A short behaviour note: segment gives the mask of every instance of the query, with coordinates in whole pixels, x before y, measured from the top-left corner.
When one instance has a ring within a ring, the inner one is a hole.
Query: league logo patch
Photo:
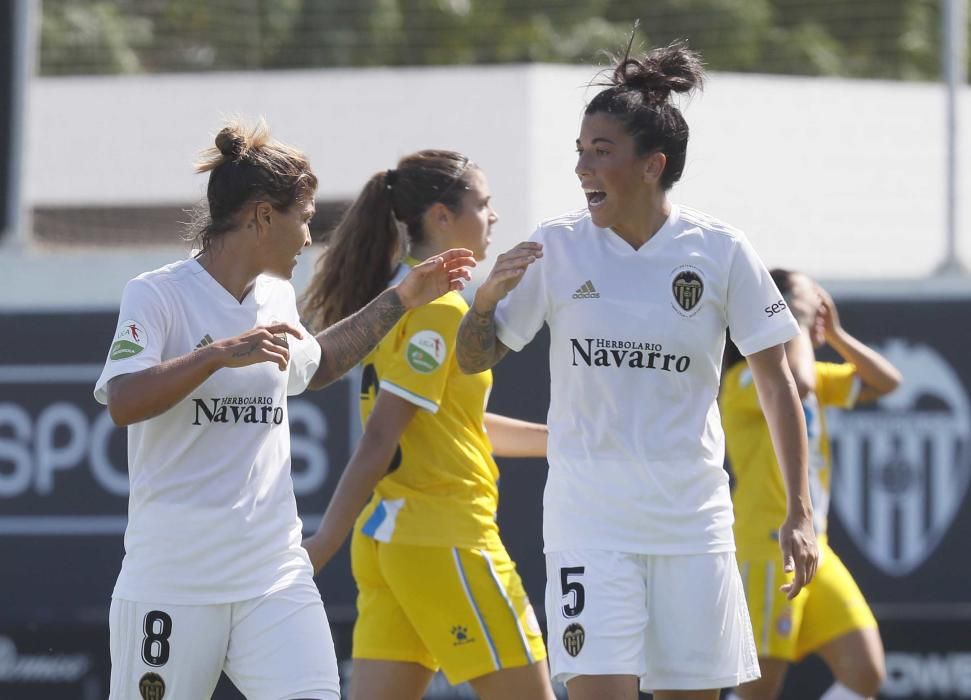
[[[683,315],[692,315],[691,312],[697,307],[704,293],[704,285],[700,271],[696,267],[686,265],[678,268],[674,271],[675,275],[672,281],[672,293],[677,304],[676,310]]]
[[[585,638],[585,632],[582,626],[577,623],[572,623],[565,630],[563,636],[563,643],[565,649],[570,656],[575,657],[579,654],[583,646]]]
[[[947,360],[929,345],[894,339],[878,350],[899,369],[906,379],[896,391],[880,399],[875,406],[849,411],[835,411],[828,416],[833,448],[833,497],[837,514],[854,541],[873,564],[890,576],[906,576],[919,567],[935,551],[963,506],[971,477],[971,401],[962,381]]]
[[[407,362],[411,368],[418,372],[425,374],[431,373],[438,369],[446,357],[446,346],[444,338],[437,332],[430,330],[424,330],[416,333],[409,339],[405,350]]]
[[[165,684],[163,679],[156,673],[150,672],[143,675],[139,682],[139,692],[143,700],[163,700],[165,692]]]
[[[142,324],[132,320],[126,320],[120,324],[109,353],[110,359],[114,361],[126,359],[135,356],[145,349],[147,342],[147,335]]]

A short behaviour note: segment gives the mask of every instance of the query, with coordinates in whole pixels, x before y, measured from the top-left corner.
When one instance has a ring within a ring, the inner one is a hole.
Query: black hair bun
[[[648,103],[657,104],[667,101],[672,92],[686,93],[702,85],[704,76],[703,63],[699,54],[690,50],[683,43],[676,43],[666,47],[652,50],[641,59],[632,58],[628,55],[619,61],[613,72],[612,82],[616,85],[641,92]]]

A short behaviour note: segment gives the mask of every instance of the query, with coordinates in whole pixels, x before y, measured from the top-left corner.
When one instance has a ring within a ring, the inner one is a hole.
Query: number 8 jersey
[[[799,329],[768,272],[742,233],[698,212],[674,205],[666,223],[637,250],[612,231],[594,226],[586,209],[544,222],[530,239],[542,243],[545,251],[496,310],[497,335],[503,344],[518,352],[546,322],[550,328],[551,403],[548,416],[550,473],[544,497],[545,551],[596,549],[649,554],[694,554],[733,551],[732,510],[727,475],[723,469],[724,440],[716,401],[726,328],[746,356],[793,338]]]

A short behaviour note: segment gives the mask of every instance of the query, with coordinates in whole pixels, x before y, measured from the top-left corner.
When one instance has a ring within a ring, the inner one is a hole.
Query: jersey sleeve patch
[[[110,360],[114,361],[127,359],[139,354],[147,347],[148,339],[144,326],[138,322],[130,319],[120,323],[109,353]]]
[[[443,336],[434,330],[422,330],[413,334],[406,343],[405,354],[408,365],[414,370],[423,374],[430,374],[439,369],[447,355],[447,347]]]

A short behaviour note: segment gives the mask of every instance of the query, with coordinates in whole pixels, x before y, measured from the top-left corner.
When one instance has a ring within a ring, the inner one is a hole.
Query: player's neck
[[[229,293],[241,303],[251,291],[260,270],[253,265],[249,255],[240,250],[235,250],[238,246],[232,236],[226,236],[220,240],[215,241],[212,246],[201,253],[197,258],[200,265]]]
[[[663,227],[671,213],[671,205],[663,192],[656,196],[636,203],[628,209],[620,219],[611,229],[636,250],[646,243]]]

